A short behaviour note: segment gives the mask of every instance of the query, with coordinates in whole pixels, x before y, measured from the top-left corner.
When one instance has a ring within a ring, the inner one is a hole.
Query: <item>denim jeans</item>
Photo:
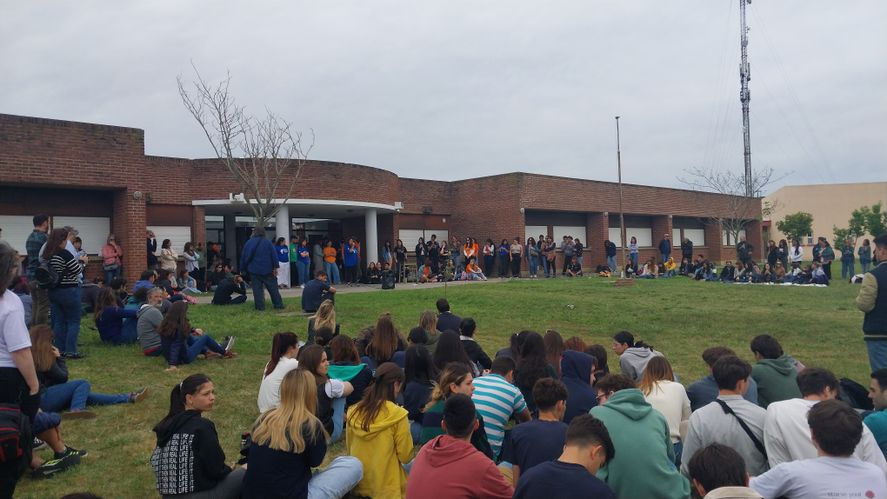
[[[308,263],[297,261],[296,263],[299,285],[305,285],[308,281]]]
[[[887,368],[887,341],[867,340],[869,341],[865,341],[867,348],[870,365],[872,372],[882,368]]]
[[[617,263],[616,261],[616,257],[614,256],[608,256],[607,259],[607,264],[610,269],[614,273],[618,271]]]
[[[670,256],[670,252],[666,253],[664,252],[662,253],[661,254],[662,260],[661,260],[663,263],[667,261]]]
[[[421,434],[423,427],[421,423],[416,421],[410,421],[410,432],[414,443],[418,443],[421,437]]]
[[[84,410],[87,405],[107,405],[125,403],[129,402],[129,394],[117,394],[111,395],[92,393],[90,382],[81,379],[47,387],[41,397],[40,408],[46,412],[60,412],[66,409],[74,411]]]
[[[633,268],[636,269],[638,268],[638,260],[639,256],[638,253],[630,253],[630,257],[631,263]]]
[[[66,287],[62,288],[49,289],[49,296],[54,339],[53,343],[60,352],[67,354],[77,353],[77,343],[79,335],[81,318],[81,287]]]
[[[842,279],[847,279],[851,277],[855,274],[855,264],[853,261],[849,262],[842,262],[842,269],[841,271]]]
[[[331,403],[333,411],[332,419],[333,423],[333,431],[331,435],[330,443],[334,443],[342,438],[344,426],[345,408],[345,404],[346,400],[344,396],[339,398],[332,399]]]
[[[198,336],[189,335],[187,341],[187,363],[193,362],[199,354],[203,353],[207,350],[210,350],[216,353],[224,354],[225,350],[212,337],[207,334],[203,334]]]
[[[272,274],[254,275],[252,277],[251,285],[254,297],[255,309],[260,311],[265,309],[265,300],[264,289],[268,289],[274,308],[279,309],[284,308],[277,284],[277,278]]]
[[[539,262],[539,256],[528,256],[529,264],[529,272],[531,276],[536,276],[538,272]]]
[[[342,498],[358,484],[363,477],[363,467],[360,460],[351,456],[341,456],[334,459],[323,471],[315,472],[308,483],[308,499]]]
[[[870,263],[872,263],[868,260],[864,260],[860,259],[861,268],[862,270],[861,271],[863,274],[868,272],[870,267]]]
[[[324,268],[327,274],[330,283],[334,285],[341,283],[338,266],[334,263],[324,262]]]
[[[104,281],[106,285],[110,285],[111,281],[116,278],[120,276],[121,269],[118,265],[118,268],[114,270],[104,270],[104,275],[105,281]]]

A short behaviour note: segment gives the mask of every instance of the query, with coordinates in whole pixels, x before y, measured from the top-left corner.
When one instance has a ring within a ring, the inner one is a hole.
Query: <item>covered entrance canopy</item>
[[[275,204],[282,205],[275,217],[277,235],[289,239],[293,226],[292,219],[311,220],[340,220],[364,216],[365,240],[362,245],[366,252],[366,261],[371,262],[378,261],[379,236],[378,223],[378,215],[394,214],[402,208],[402,204],[398,202],[391,205],[356,201],[313,199],[298,199],[280,200],[274,199]],[[234,229],[236,216],[252,216],[252,211],[245,201],[234,199],[222,199],[218,200],[194,200],[191,205],[203,207],[206,215],[224,216],[225,246],[230,249],[237,250]],[[237,258],[233,253],[231,258]]]

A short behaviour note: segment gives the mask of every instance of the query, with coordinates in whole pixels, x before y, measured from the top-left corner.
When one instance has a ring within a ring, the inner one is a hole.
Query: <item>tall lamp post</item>
[[[622,263],[622,267],[620,271],[620,276],[625,279],[626,253],[626,230],[624,221],[623,198],[622,173],[621,166],[620,128],[619,127],[619,122],[620,116],[615,116],[617,140],[617,160],[618,174],[619,196],[620,228],[621,245]]]

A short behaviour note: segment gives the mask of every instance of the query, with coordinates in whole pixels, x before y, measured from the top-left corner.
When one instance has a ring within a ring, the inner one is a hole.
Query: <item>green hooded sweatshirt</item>
[[[624,389],[613,394],[605,404],[592,408],[589,413],[603,422],[607,429],[616,450],[615,457],[598,470],[597,477],[606,482],[619,499],[685,499],[690,497],[690,485],[687,479],[681,475],[674,465],[674,453],[667,422],[662,414],[652,408],[639,389]]]
[[[793,360],[788,355],[783,355],[775,359],[760,359],[752,368],[752,377],[758,385],[758,404],[766,409],[770,403],[795,398],[800,398],[801,394],[797,385],[797,372]]]

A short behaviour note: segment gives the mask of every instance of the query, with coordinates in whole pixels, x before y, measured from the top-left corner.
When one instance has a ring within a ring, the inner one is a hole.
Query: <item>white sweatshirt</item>
[[[649,395],[645,395],[645,400],[663,415],[668,423],[672,444],[681,440],[681,434],[680,430],[682,423],[686,426],[691,413],[691,405],[685,389],[682,384],[672,381],[666,380],[662,380],[657,382]]]

